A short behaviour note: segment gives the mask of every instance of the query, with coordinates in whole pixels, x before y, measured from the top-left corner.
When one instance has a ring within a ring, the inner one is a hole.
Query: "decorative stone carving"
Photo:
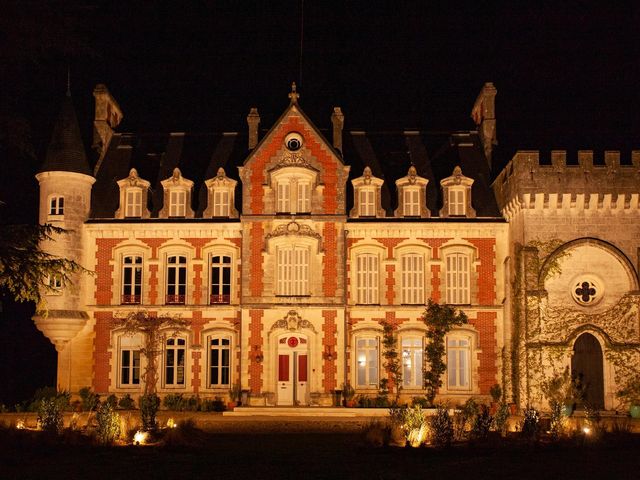
[[[316,232],[310,227],[304,224],[300,224],[294,221],[287,224],[280,225],[274,229],[271,233],[267,234],[265,238],[265,242],[272,238],[281,236],[286,235],[294,235],[305,236],[313,238],[321,242],[322,240],[322,236]]]
[[[270,333],[277,329],[283,329],[291,331],[299,331],[302,329],[308,329],[315,333],[317,333],[312,323],[307,320],[302,318],[295,310],[290,310],[283,319],[278,320],[270,327]]]

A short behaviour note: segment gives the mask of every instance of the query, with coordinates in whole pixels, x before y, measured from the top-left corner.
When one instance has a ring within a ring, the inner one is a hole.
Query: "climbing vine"
[[[437,391],[442,385],[442,376],[446,370],[446,364],[444,360],[445,352],[445,336],[453,327],[468,323],[468,319],[465,313],[447,305],[442,306],[429,299],[428,306],[422,317],[427,327],[426,337],[425,358],[424,384],[426,391],[426,396],[429,403],[433,404]]]
[[[394,405],[398,403],[401,389],[402,389],[402,368],[397,349],[397,338],[396,331],[393,325],[386,321],[382,321],[383,331],[383,337],[382,342],[383,348],[384,366],[388,374],[388,379],[382,379],[380,387],[381,393],[386,394],[390,392],[394,393],[395,397]]]

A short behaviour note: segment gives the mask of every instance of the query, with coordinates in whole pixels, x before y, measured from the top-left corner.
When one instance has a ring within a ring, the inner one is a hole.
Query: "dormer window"
[[[451,176],[444,179],[440,182],[442,190],[443,207],[440,211],[440,216],[445,218],[448,217],[462,217],[473,218],[477,215],[471,204],[471,188],[474,180],[463,175],[460,167],[456,165]]]
[[[115,214],[115,218],[149,218],[149,211],[146,204],[150,183],[140,178],[136,169],[132,167],[128,177],[117,182],[120,190],[120,206]]]
[[[219,167],[216,177],[204,181],[208,191],[208,202],[207,207],[203,213],[203,218],[218,217],[237,218],[238,213],[234,206],[234,198],[237,181],[227,177],[224,169]]]
[[[382,179],[374,177],[370,168],[366,166],[362,176],[353,180],[352,183],[354,190],[354,206],[349,215],[354,218],[367,217],[384,217],[384,211],[380,206],[381,193],[381,187],[384,182]]]
[[[64,196],[51,196],[49,204],[49,216],[60,216],[64,215]]]
[[[193,218],[194,214],[190,204],[193,185],[193,181],[186,179],[182,176],[179,168],[175,168],[171,177],[161,182],[164,192],[164,203],[163,207],[159,213],[159,218]]]
[[[317,174],[314,170],[302,167],[284,167],[272,171],[271,176],[271,181],[274,185],[275,195],[275,213],[288,214],[304,214],[311,213],[312,207],[312,188],[315,183]]]
[[[430,216],[429,211],[426,207],[426,191],[428,179],[418,176],[415,166],[411,165],[406,176],[397,180],[396,185],[398,193],[398,207],[393,214],[397,217],[414,217],[427,218]]]

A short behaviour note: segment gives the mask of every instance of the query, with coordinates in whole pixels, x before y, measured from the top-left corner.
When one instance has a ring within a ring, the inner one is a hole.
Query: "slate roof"
[[[39,172],[52,171],[66,171],[91,175],[83,143],[81,137],[78,121],[70,94],[68,92],[63,101],[60,113],[55,123],[51,139],[46,152],[45,160]]]
[[[490,184],[490,169],[476,132],[444,133],[433,133],[413,131],[383,131],[377,132],[343,131],[343,162],[351,167],[347,190],[347,215],[353,204],[353,191],[350,180],[361,176],[365,166],[370,166],[374,175],[385,180],[382,190],[382,205],[390,218],[397,207],[396,180],[407,175],[408,168],[413,162],[419,175],[428,179],[427,205],[435,219],[442,205],[440,180],[451,175],[454,167],[460,165],[464,175],[475,180],[472,189],[472,203],[478,217],[501,218]],[[160,182],[171,176],[174,167],[179,167],[184,177],[195,182],[192,204],[196,219],[201,218],[208,197],[204,180],[214,177],[219,167],[223,167],[228,177],[239,180],[238,169],[249,154],[246,133],[211,133],[135,134],[115,133],[104,159],[97,173],[92,192],[92,219],[113,218],[119,202],[119,192],[116,181],[127,177],[131,168],[136,168],[140,177],[150,182],[152,191],[149,200],[152,222],[162,207],[163,193]],[[236,189],[236,208],[242,213],[242,190],[239,185]]]

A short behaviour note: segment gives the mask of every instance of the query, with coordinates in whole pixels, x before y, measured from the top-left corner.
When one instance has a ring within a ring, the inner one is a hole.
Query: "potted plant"
[[[490,411],[491,415],[495,415],[498,408],[498,405],[502,396],[502,390],[500,385],[497,383],[490,388],[490,394],[492,398],[491,408]]]
[[[627,379],[623,387],[615,393],[618,398],[629,406],[629,413],[632,418],[640,418],[640,375],[635,375]]]
[[[355,395],[355,391],[351,385],[348,382],[342,385],[342,394],[344,401],[345,407],[354,407],[355,403],[354,399]]]
[[[235,383],[229,391],[230,400],[227,405],[229,410],[231,410],[239,405],[242,393],[241,387],[239,383]]]

